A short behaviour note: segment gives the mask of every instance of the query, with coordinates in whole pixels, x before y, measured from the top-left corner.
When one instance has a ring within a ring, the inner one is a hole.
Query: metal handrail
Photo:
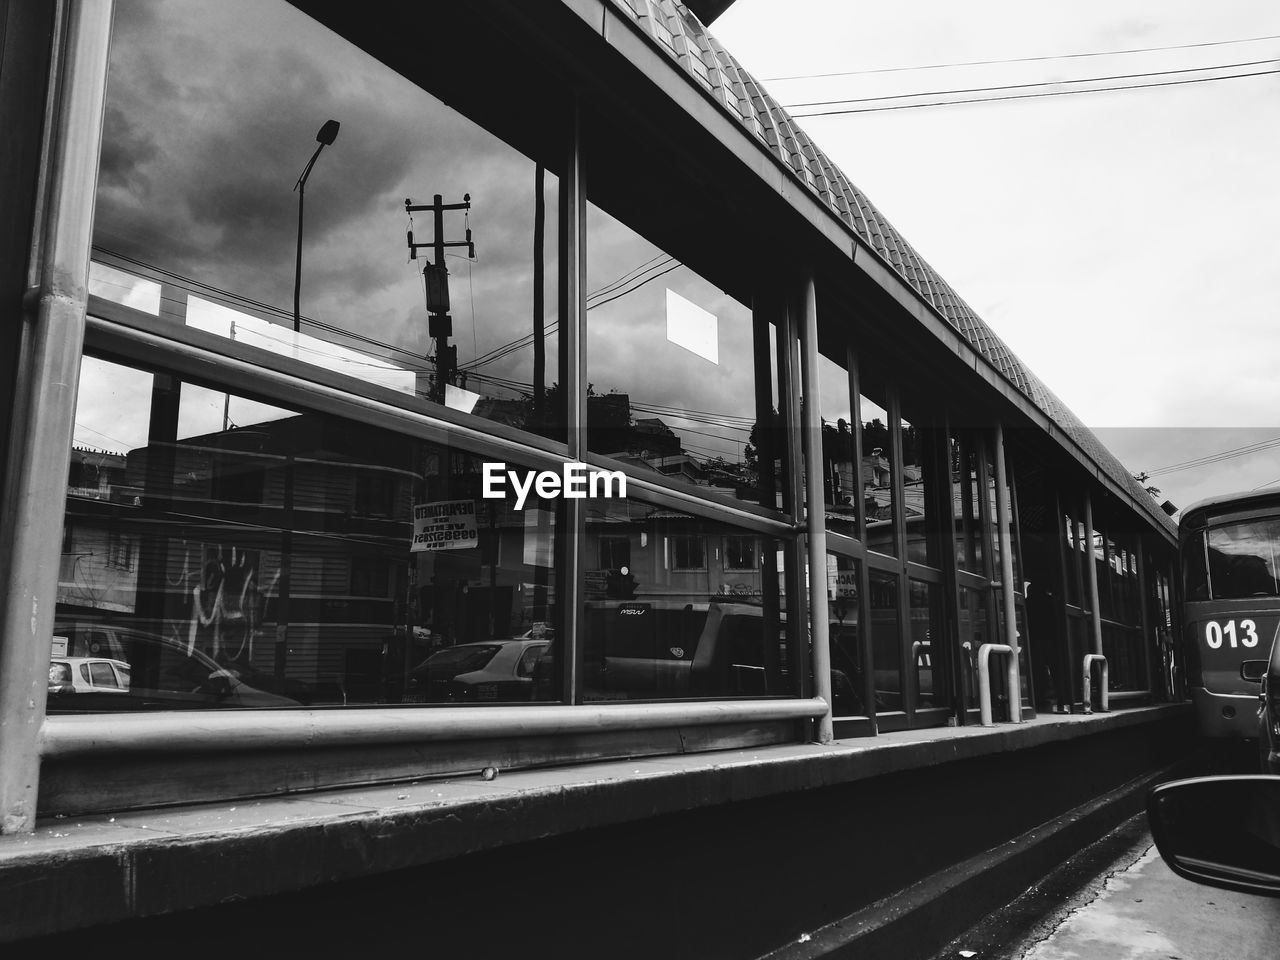
[[[1093,664],[1097,663],[1101,665],[1100,703],[1100,712],[1109,712],[1109,682],[1107,658],[1101,654],[1086,654],[1083,659],[1083,689],[1084,713],[1089,714],[1093,712],[1091,682]]]
[[[1013,648],[1006,644],[985,643],[979,647],[978,654],[980,721],[982,726],[993,726],[990,681],[988,666],[992,653],[1007,656],[1006,677],[1009,688],[1009,705],[1010,721],[1015,723],[1020,722],[1020,699],[1019,695],[1017,666]]]

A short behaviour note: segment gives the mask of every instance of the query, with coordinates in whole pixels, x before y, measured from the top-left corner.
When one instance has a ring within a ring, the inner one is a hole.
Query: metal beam
[[[1011,517],[1004,435],[1002,425],[998,422],[995,426],[995,483],[1000,560],[1001,597],[1005,624],[1005,643],[1010,649],[1011,664],[1008,670],[1010,688],[1008,692],[1011,718],[1016,723],[1021,723],[1021,684],[1019,654],[1019,640],[1016,622],[1015,591],[1013,564],[1013,547],[1011,533]]]
[[[817,724],[816,738],[819,743],[830,743],[833,738],[831,668],[826,567],[826,539],[818,373],[817,316],[814,278],[810,271],[803,280],[800,300],[801,370],[803,402],[801,412],[807,507],[808,575],[812,669],[816,696],[828,703],[827,711]]]
[[[0,578],[0,833],[30,832],[34,827],[39,773],[38,736],[44,719],[50,639],[53,626],[75,405],[84,329],[97,168],[100,148],[113,3],[109,0],[68,1],[59,5],[41,161],[41,179],[28,286],[24,301],[19,367],[0,522],[0,544],[4,544]]]

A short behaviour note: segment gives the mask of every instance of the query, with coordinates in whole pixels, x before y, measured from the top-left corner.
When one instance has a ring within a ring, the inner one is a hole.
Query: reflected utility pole
[[[412,228],[407,233],[407,242],[411,259],[417,259],[417,250],[429,247],[433,250],[433,261],[423,268],[429,317],[428,334],[436,341],[436,378],[431,398],[442,405],[446,396],[446,384],[451,383],[456,370],[456,346],[450,346],[447,341],[452,334],[448,280],[444,249],[448,247],[467,247],[470,259],[475,259],[475,249],[469,226],[465,227],[465,241],[444,241],[443,213],[447,210],[470,210],[470,196],[468,192],[461,203],[444,204],[440,194],[434,195],[432,205],[415,205],[410,198],[405,200],[406,213],[411,217],[414,212],[433,211],[434,238],[430,243],[415,243]]]

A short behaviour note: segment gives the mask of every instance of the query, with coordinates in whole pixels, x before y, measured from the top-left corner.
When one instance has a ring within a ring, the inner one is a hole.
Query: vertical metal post
[[[898,654],[899,687],[902,710],[906,716],[908,724],[913,724],[916,705],[915,666],[910,643],[910,604],[909,581],[906,573],[907,551],[904,462],[904,452],[900,395],[896,387],[890,387],[886,402],[889,433],[890,478],[894,508],[892,521],[894,552],[898,560],[896,583],[897,622],[898,626],[895,648]]]
[[[1090,615],[1093,654],[1103,655],[1103,645],[1097,576],[1097,566],[1094,553],[1093,540],[1095,530],[1091,499],[1091,495],[1087,490],[1084,495],[1085,527],[1085,569],[1091,609]]]
[[[1011,688],[1008,692],[1011,716],[1016,723],[1021,723],[1021,684],[1019,654],[1019,641],[1016,623],[1016,617],[1010,507],[1010,498],[1007,479],[1005,445],[1002,425],[998,421],[995,426],[995,478],[998,533],[1000,548],[1002,599],[1005,624],[1005,643],[1010,647],[1012,664],[1009,670]]]
[[[0,542],[5,550],[0,574],[0,834],[27,832],[34,828],[38,786],[40,729],[44,720],[49,647],[53,625],[77,387],[84,332],[90,250],[113,5],[111,0],[59,4],[42,148],[40,194],[24,306],[19,369],[0,517]]]
[[[561,267],[564,299],[561,317],[565,401],[567,405],[567,451],[569,460],[582,461],[588,452],[586,393],[587,387],[585,308],[586,254],[585,243],[586,198],[582,162],[581,106],[576,98],[572,108],[566,166],[560,188],[562,227]],[[586,513],[585,500],[565,498],[563,502],[564,530],[556,532],[563,561],[557,574],[556,593],[561,609],[560,624],[563,630],[561,645],[563,701],[571,704],[580,702],[585,641],[581,597]]]
[[[797,344],[799,322],[794,295],[784,293],[781,299],[782,308],[777,331],[776,354],[781,376],[779,387],[780,416],[784,425],[782,445],[784,508],[799,527],[802,522],[804,506],[803,485],[803,453],[800,405],[801,388]],[[795,691],[806,698],[812,694],[811,659],[808,654],[808,605],[804,583],[806,553],[802,537],[796,536],[788,540],[785,549],[785,588],[787,604],[787,634],[790,670],[799,679]]]
[[[864,551],[858,562],[858,594],[859,653],[862,663],[862,697],[873,735],[878,735],[873,641],[870,611],[870,585],[869,570]],[[854,453],[854,484],[857,501],[857,538],[864,548],[867,542],[866,507],[865,487],[867,482],[863,470],[864,447],[862,437],[861,382],[857,354],[851,344],[847,351]]]
[[[1153,702],[1155,697],[1154,654],[1160,650],[1156,632],[1151,629],[1149,608],[1148,579],[1146,572],[1145,538],[1139,531],[1136,535],[1137,597],[1139,620],[1142,640],[1140,646],[1144,662],[1144,673],[1146,680],[1146,688],[1152,695]]]
[[[802,404],[802,438],[807,504],[808,569],[812,669],[816,695],[827,702],[827,711],[817,722],[816,740],[820,743],[830,743],[833,738],[831,670],[829,639],[824,488],[822,462],[820,405],[819,398],[816,298],[814,278],[810,271],[802,283],[800,311]]]

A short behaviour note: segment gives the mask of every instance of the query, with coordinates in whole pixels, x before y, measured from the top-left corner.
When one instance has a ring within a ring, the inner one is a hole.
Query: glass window
[[[842,555],[827,554],[829,636],[831,655],[831,682],[833,698],[833,715],[838,716],[868,716],[865,700],[865,672],[862,666],[859,625],[860,617],[860,604],[859,561]]]
[[[702,570],[706,569],[705,543],[702,537],[694,535],[676,535],[669,538],[670,564],[674,570]]]
[[[1205,541],[1205,531],[1201,530],[1192,534],[1185,539],[1182,547],[1183,579],[1188,600],[1197,601],[1209,599],[1208,567],[1206,562]]]
[[[901,422],[903,458],[903,513],[906,527],[907,560],[936,567],[941,567],[941,532],[933,514],[938,495],[937,484],[947,482],[947,478],[937,476],[935,466],[935,445],[942,443],[944,433],[920,421],[913,424],[904,418]]]
[[[977,670],[979,649],[985,643],[992,642],[989,632],[986,593],[975,588],[961,587],[960,592],[959,616],[960,620],[962,685],[966,708],[978,708],[978,685]]]
[[[865,395],[860,395],[860,406],[862,441],[862,494],[867,526],[867,547],[884,554],[897,556],[897,548],[893,522],[895,510],[894,497],[894,466],[892,462],[892,448],[889,418],[884,406]]]
[[[95,687],[118,688],[117,680],[110,664],[104,661],[94,661],[89,664],[91,682]]]
[[[818,362],[818,377],[820,389],[821,445],[826,525],[827,529],[849,536],[858,537],[858,513],[860,502],[856,487],[856,440],[852,427],[853,420],[849,374],[846,357],[843,353],[835,359],[820,352]]]
[[[773,472],[785,445],[777,413],[775,329],[736,297],[595,205],[587,205],[587,265],[588,449],[624,462],[634,471],[661,474],[672,481],[775,507],[778,495]]]
[[[559,362],[558,178],[542,162],[521,153],[401,75],[285,2],[167,0],[119,6],[115,17],[95,221],[91,292],[189,328],[533,432],[564,439],[565,429]],[[405,197],[430,206],[438,194],[445,205],[470,203],[470,209],[442,210],[439,239],[433,210],[406,211]],[[564,151],[551,131],[547,155],[556,163]],[[429,305],[450,320],[429,322]],[[544,123],[553,132],[557,122],[543,109]],[[435,239],[460,246],[433,248]]]
[[[1211,527],[1207,533],[1207,549],[1211,599],[1235,599],[1260,596],[1277,597],[1277,565],[1276,546],[1280,536],[1280,518],[1260,518]]]
[[[901,622],[898,597],[898,576],[871,569],[869,578],[870,598],[869,608],[876,701],[878,711],[896,711],[905,709],[901,671]]]
[[[132,668],[129,693],[101,700],[65,691],[49,694],[50,711],[295,706],[328,704],[530,700],[552,698],[520,669],[553,643],[556,595],[555,540],[559,503],[536,498],[483,499],[481,459],[470,454],[329,415],[283,409],[153,372],[89,357],[82,364],[74,443],[108,450],[97,495],[69,483],[66,519],[72,551],[61,559],[55,634],[68,639],[67,656],[107,656]],[[261,495],[253,503],[229,496],[224,473],[257,474]],[[134,564],[113,564],[106,546],[115,536],[136,543]],[[355,509],[369,490],[379,489],[380,512]]]
[[[589,500],[586,532],[588,551],[598,537],[615,537],[625,530],[633,548],[625,591],[614,592],[588,579],[583,612],[585,655],[585,696],[587,700],[688,698],[793,694],[795,687],[786,649],[783,563],[778,541],[633,499]],[[753,540],[757,564],[750,570],[730,567],[722,543],[740,538]]]
[[[759,562],[758,552],[759,542],[757,538],[744,536],[727,536],[725,540],[725,564],[727,569],[736,570],[754,570],[758,568]]]
[[[942,662],[944,637],[942,623],[942,590],[940,585],[911,578],[909,582],[910,615],[911,663],[915,673],[916,707],[942,706],[946,701],[941,685],[941,671],[935,671],[935,665]]]

